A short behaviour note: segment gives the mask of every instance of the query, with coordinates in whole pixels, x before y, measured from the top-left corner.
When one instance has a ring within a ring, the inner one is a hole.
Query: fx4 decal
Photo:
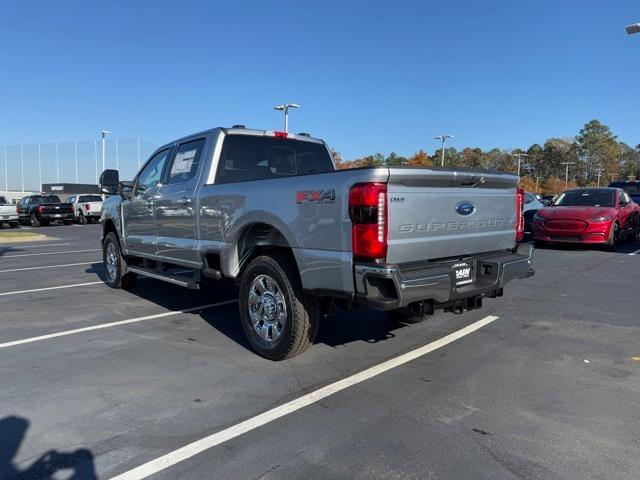
[[[311,202],[330,203],[335,201],[335,192],[334,188],[329,190],[305,191],[298,191],[296,197],[296,203],[301,204],[304,202]]]

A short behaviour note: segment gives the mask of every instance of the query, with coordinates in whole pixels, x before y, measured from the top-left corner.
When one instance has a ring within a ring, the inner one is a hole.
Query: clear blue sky
[[[213,126],[241,123],[258,128],[280,128],[281,116],[270,107],[285,101],[300,103],[304,108],[291,114],[292,131],[307,131],[324,138],[348,159],[375,152],[410,154],[423,146],[430,153],[438,146],[432,136],[449,132],[456,136],[453,146],[510,147],[527,146],[551,136],[573,136],[585,122],[595,117],[610,125],[620,139],[634,145],[640,142],[640,35],[627,37],[623,26],[640,20],[640,4],[635,0],[446,1],[364,1],[218,2],[102,1],[99,8],[86,1],[4,1],[0,14],[0,145],[97,138],[97,131],[107,127],[119,138],[141,137],[156,144]]]

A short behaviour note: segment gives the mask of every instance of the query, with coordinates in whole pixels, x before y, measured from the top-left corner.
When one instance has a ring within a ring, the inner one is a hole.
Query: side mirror
[[[119,183],[119,194],[125,199],[129,199],[131,196],[132,191],[134,182],[130,181],[122,181],[120,182]]]
[[[102,194],[109,195],[114,195],[118,194],[119,184],[119,173],[117,170],[107,169],[101,174],[100,179],[100,190]]]

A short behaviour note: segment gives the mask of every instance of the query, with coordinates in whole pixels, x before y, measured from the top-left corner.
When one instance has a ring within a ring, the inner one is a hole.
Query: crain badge
[[[463,216],[467,216],[473,214],[475,211],[475,205],[472,203],[468,201],[462,201],[464,202],[459,202],[455,207],[455,211],[459,214]]]

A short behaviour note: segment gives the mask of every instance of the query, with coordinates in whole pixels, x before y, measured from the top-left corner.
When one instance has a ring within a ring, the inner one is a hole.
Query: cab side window
[[[200,139],[185,143],[179,145],[176,154],[169,170],[167,184],[173,184],[185,182],[193,179],[197,174],[205,143],[205,139]]]
[[[152,157],[151,159],[140,173],[137,180],[136,185],[135,195],[138,195],[149,189],[155,187],[160,182],[164,168],[170,155],[171,149],[165,149]]]

